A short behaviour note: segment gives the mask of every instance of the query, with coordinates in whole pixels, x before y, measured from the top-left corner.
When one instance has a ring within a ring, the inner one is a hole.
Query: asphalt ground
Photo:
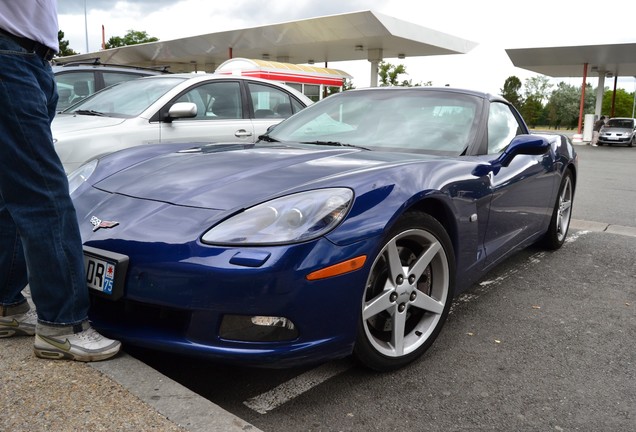
[[[349,368],[263,415],[227,395],[235,391],[245,393],[257,383],[236,382],[240,375],[212,383],[213,392],[204,397],[124,352],[112,360],[96,363],[57,362],[38,359],[32,354],[33,338],[22,337],[0,340],[0,431],[14,432],[61,431],[354,431],[402,429],[407,430],[540,430],[623,431],[636,430],[636,355],[632,345],[636,335],[636,283],[634,257],[636,250],[635,188],[632,176],[635,154],[630,150],[577,146],[581,159],[581,176],[576,197],[570,239],[560,251],[549,253],[529,248],[496,269],[490,276],[458,298],[441,336],[421,361],[394,373],[379,375]]]

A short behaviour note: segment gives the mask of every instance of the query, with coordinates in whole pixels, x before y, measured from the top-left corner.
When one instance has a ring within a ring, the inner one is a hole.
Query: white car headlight
[[[212,244],[239,245],[284,244],[306,241],[323,235],[335,228],[346,215],[353,201],[353,192],[346,188],[329,188],[297,193],[272,200],[252,207],[222,222],[205,233],[202,238],[202,242]]]
[[[67,176],[69,187],[69,193],[71,194],[81,186],[92,174],[96,168],[99,160],[95,159],[81,166]]]

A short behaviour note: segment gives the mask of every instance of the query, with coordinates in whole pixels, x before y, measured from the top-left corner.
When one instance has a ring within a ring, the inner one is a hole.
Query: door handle
[[[247,131],[244,129],[240,129],[235,132],[235,136],[240,138],[241,137],[245,137],[252,136],[252,133]]]

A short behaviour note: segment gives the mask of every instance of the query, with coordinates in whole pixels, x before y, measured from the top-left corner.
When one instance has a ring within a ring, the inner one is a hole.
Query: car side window
[[[55,76],[59,98],[57,108],[58,111],[60,111],[92,94],[96,91],[94,73],[91,71],[83,72],[60,73]]]
[[[175,119],[175,121],[192,120],[243,119],[243,112],[240,85],[238,82],[232,82],[224,81],[222,82],[213,82],[201,85],[191,89],[178,98],[176,102],[191,102],[196,104],[197,108],[197,114],[195,118]]]
[[[299,110],[298,106],[293,104],[294,100],[289,94],[279,89],[270,86],[254,83],[249,83],[248,86],[250,92],[255,118],[287,118]]]
[[[513,113],[508,105],[498,102],[494,102],[490,104],[490,109],[488,119],[488,154],[496,154],[502,152],[508,145],[515,136],[520,134],[522,130],[516,117]]]

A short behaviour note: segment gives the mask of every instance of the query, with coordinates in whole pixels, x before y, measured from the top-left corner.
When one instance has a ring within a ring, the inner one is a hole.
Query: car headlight
[[[346,188],[329,188],[303,192],[281,197],[252,207],[224,221],[212,228],[203,235],[202,241],[209,244],[232,245],[251,245],[296,243],[316,238],[334,229],[346,215],[353,201],[353,192]]]
[[[81,186],[92,175],[98,164],[98,160],[95,159],[81,166],[67,176],[69,187],[69,193],[71,194]]]

